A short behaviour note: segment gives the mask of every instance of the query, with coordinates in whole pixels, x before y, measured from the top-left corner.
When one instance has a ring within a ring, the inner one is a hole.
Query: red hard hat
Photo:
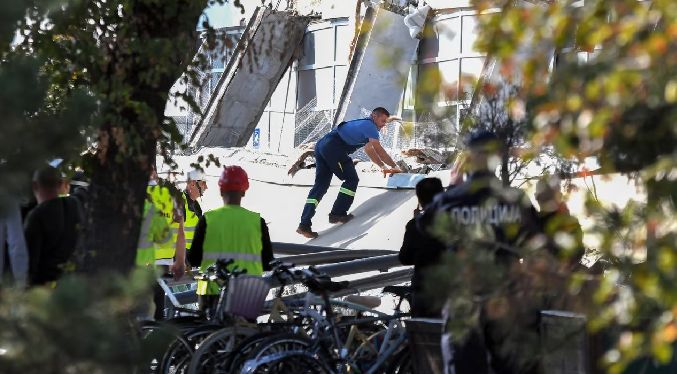
[[[244,169],[239,166],[232,165],[234,166],[225,166],[218,183],[221,192],[229,192],[233,191],[238,192],[245,192],[249,187],[249,183],[247,174]]]

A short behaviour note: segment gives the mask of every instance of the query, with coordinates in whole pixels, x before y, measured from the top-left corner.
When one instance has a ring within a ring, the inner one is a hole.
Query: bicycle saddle
[[[309,290],[314,293],[335,292],[339,291],[348,287],[350,282],[346,281],[335,282],[328,278],[309,278],[305,283]]]
[[[345,301],[360,305],[366,308],[372,309],[376,308],[381,305],[381,300],[378,296],[360,295],[350,295],[345,298]]]
[[[387,286],[383,288],[383,292],[392,294],[401,298],[406,298],[410,296],[412,289],[410,286]]]

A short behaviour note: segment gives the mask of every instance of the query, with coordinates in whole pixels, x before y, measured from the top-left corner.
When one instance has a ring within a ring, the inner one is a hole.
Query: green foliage
[[[150,357],[141,346],[131,315],[142,305],[148,306],[151,298],[149,288],[153,278],[151,274],[135,273],[128,282],[123,275],[132,265],[138,237],[140,216],[150,169],[158,153],[169,158],[182,141],[173,121],[164,117],[165,105],[179,97],[192,101],[191,91],[169,94],[170,88],[179,78],[186,84],[191,75],[183,72],[199,69],[207,59],[195,58],[198,20],[207,3],[223,3],[223,0],[49,0],[45,1],[4,0],[0,14],[0,122],[0,174],[4,178],[0,190],[0,211],[7,200],[16,200],[18,194],[29,191],[31,171],[53,158],[65,158],[67,167],[82,166],[92,180],[83,231],[89,277],[66,277],[54,289],[0,290],[0,370],[4,373],[132,373]],[[208,24],[204,24],[207,33],[213,33]]]
[[[534,358],[546,353],[541,347],[537,328],[539,311],[575,306],[572,299],[585,297],[580,290],[567,290],[566,285],[572,274],[564,265],[566,261],[560,261],[543,248],[544,243],[539,237],[525,238],[513,233],[512,244],[498,243],[493,228],[483,225],[461,225],[445,214],[438,214],[431,232],[447,245],[456,249],[452,252],[445,253],[440,265],[432,268],[424,289],[430,299],[446,303],[447,323],[446,328],[456,342],[463,342],[473,330],[492,329],[490,333],[505,339],[501,349],[523,368]],[[511,224],[504,227],[506,233],[515,232],[519,229],[518,225]],[[439,298],[440,290],[446,290],[447,301]],[[487,206],[493,205],[490,198]]]
[[[0,109],[6,117],[0,141],[0,171],[10,182],[0,186],[0,207],[7,199],[16,199],[17,193],[30,191],[28,181],[32,170],[53,158],[66,158],[66,168],[82,167],[91,181],[84,231],[87,250],[94,255],[86,260],[89,269],[105,268],[125,271],[131,266],[137,241],[139,223],[148,177],[158,155],[164,157],[167,165],[177,167],[172,159],[174,151],[182,147],[183,140],[174,121],[163,116],[167,102],[175,102],[180,98],[194,104],[192,95],[199,91],[200,81],[196,79],[196,72],[204,70],[207,63],[206,55],[224,43],[220,43],[221,34],[212,29],[206,21],[201,26],[206,36],[204,53],[196,57],[198,36],[196,26],[206,4],[223,3],[223,0],[174,0],[170,1],[144,0],[63,0],[45,1],[7,0],[7,10],[0,18],[0,83],[4,88],[0,96]],[[178,79],[185,91],[169,92]],[[15,32],[18,37],[10,48]],[[120,240],[110,240],[111,234]]]
[[[664,364],[671,359],[674,344],[677,340],[677,295],[675,259],[677,241],[675,219],[677,154],[675,150],[677,135],[677,62],[677,8],[672,0],[637,1],[633,0],[606,1],[602,0],[537,2],[527,5],[511,1],[491,1],[477,0],[473,2],[480,11],[497,6],[503,11],[492,16],[480,18],[478,47],[497,60],[503,72],[518,78],[520,105],[529,108],[526,141],[535,151],[550,147],[562,157],[581,160],[595,156],[604,172],[630,173],[646,196],[645,201],[629,203],[626,207],[610,207],[589,196],[586,213],[593,225],[586,234],[600,239],[599,251],[609,264],[606,275],[600,279],[596,295],[597,313],[589,315],[591,328],[617,330],[619,338],[604,359],[610,373],[619,373],[637,358],[648,354]],[[553,70],[551,64],[553,50],[556,57]]]
[[[41,60],[34,57],[14,55],[7,58],[0,66],[0,85],[4,88],[0,94],[0,110],[3,114],[2,125],[2,137],[0,137],[0,172],[6,180],[0,188],[0,208],[6,200],[14,200],[29,190],[31,171],[41,167],[48,158],[71,158],[78,157],[83,148],[88,130],[82,120],[92,114],[96,107],[94,99],[85,89],[75,89],[66,97],[57,98],[49,89],[49,81],[41,66]]]
[[[96,278],[67,277],[61,280],[55,288],[46,287],[34,288],[27,291],[21,290],[4,289],[0,295],[0,349],[6,350],[0,357],[0,366],[4,373],[131,373],[144,362],[150,362],[151,350],[159,345],[141,345],[140,338],[134,319],[136,313],[149,307],[152,299],[151,285],[154,280],[154,274],[146,270],[137,270],[129,279],[121,276],[111,276]]]

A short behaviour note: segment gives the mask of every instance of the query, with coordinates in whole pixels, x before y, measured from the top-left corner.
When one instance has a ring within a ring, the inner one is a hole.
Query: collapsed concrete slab
[[[303,38],[305,30],[311,18],[299,16],[288,12],[279,12],[264,8],[258,8],[255,12],[241,37],[236,49],[219,81],[202,118],[193,131],[190,140],[190,146],[194,148],[213,146],[224,147],[245,146],[258,123],[264,109],[280,80],[291,63],[295,51]]]
[[[409,29],[404,22],[404,15],[393,12],[382,7],[368,7],[360,29],[360,34],[352,58],[334,121],[335,125],[343,121],[364,117],[364,112],[380,106],[394,112],[398,107],[404,91],[408,74],[414,59],[419,40],[411,37],[409,33]]]

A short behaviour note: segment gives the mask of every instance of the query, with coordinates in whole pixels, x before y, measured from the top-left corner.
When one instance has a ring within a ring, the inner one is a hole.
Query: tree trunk
[[[510,185],[509,161],[509,151],[503,151],[501,155],[501,177],[502,183],[504,187],[509,187]]]
[[[126,272],[133,266],[137,247],[142,211],[151,168],[155,163],[158,142],[163,133],[162,123],[169,89],[186,69],[195,53],[197,36],[195,26],[207,2],[203,1],[181,0],[153,2],[132,0],[126,9],[124,28],[119,32],[115,47],[111,49],[111,66],[107,80],[117,85],[108,84],[111,89],[106,94],[109,101],[105,103],[103,115],[107,122],[100,128],[98,153],[88,160],[92,176],[84,243],[85,255],[81,256],[81,267],[86,273],[113,272]],[[121,90],[126,90],[128,95],[120,95]]]
[[[90,192],[90,202],[87,209],[89,220],[87,227],[85,244],[86,252],[84,259],[83,270],[88,273],[95,273],[101,270],[117,272],[126,272],[133,266],[134,262],[140,229],[140,222],[149,174],[150,164],[146,165],[145,171],[141,164],[126,159],[123,163],[109,162],[101,164],[94,168]],[[154,159],[154,155],[148,155],[150,159]]]

